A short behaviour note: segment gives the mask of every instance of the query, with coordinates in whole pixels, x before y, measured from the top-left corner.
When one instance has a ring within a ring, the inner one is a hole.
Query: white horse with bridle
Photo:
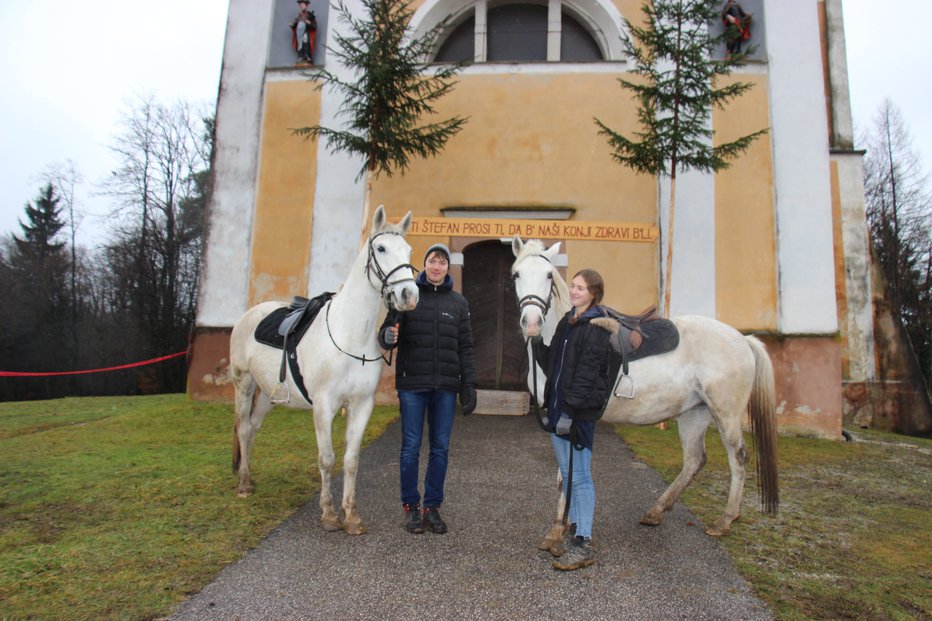
[[[384,208],[380,205],[373,217],[371,234],[356,258],[346,282],[321,310],[296,347],[297,359],[311,403],[302,396],[291,374],[287,374],[288,407],[313,410],[321,484],[320,499],[322,528],[329,531],[343,529],[350,534],[361,534],[366,531],[356,509],[355,491],[361,441],[374,404],[374,396],[381,373],[381,357],[376,338],[380,302],[399,311],[413,310],[419,300],[410,258],[411,248],[405,238],[411,222],[410,211],[399,224],[387,223]],[[233,442],[233,469],[238,472],[238,495],[247,496],[253,492],[249,463],[254,436],[274,404],[272,397],[278,386],[283,351],[259,342],[253,336],[263,318],[285,305],[279,302],[265,302],[252,307],[238,320],[231,333],[231,373],[235,387],[235,408]],[[340,408],[345,408],[346,419],[342,524],[333,506],[330,488],[334,456],[331,434],[333,418]]]
[[[715,424],[726,450],[731,476],[731,483],[724,515],[705,530],[709,535],[720,536],[727,534],[740,513],[748,458],[742,431],[746,411],[750,410],[750,429],[755,439],[759,490],[763,512],[774,514],[778,506],[775,403],[775,392],[772,365],[763,344],[754,336],[745,336],[726,324],[706,317],[685,315],[672,319],[679,332],[679,346],[669,352],[632,361],[629,366],[629,378],[635,383],[632,390],[613,391],[602,420],[612,423],[650,425],[676,418],[683,455],[683,465],[680,473],[641,520],[641,524],[656,525],[661,522],[663,512],[671,508],[685,488],[706,463],[705,432],[711,422]],[[541,337],[549,345],[557,323],[570,307],[567,286],[553,265],[553,260],[559,251],[559,242],[547,249],[540,240],[529,240],[525,245],[517,235],[511,243],[515,258],[512,272],[521,313],[520,325],[525,338]],[[539,546],[546,550],[562,540],[564,526],[562,520],[564,500],[561,481],[557,520]],[[529,350],[530,365],[537,374],[537,403],[543,403],[544,371],[535,365]],[[529,391],[535,392],[535,379],[529,374]]]

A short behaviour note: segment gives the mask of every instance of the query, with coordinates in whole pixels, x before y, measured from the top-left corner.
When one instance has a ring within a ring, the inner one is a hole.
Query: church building
[[[419,34],[445,23],[431,62],[471,59],[451,91],[437,102],[437,119],[468,116],[468,122],[435,158],[415,159],[405,173],[373,180],[372,206],[383,204],[392,220],[413,212],[412,261],[419,269],[427,247],[441,241],[451,247],[454,285],[470,301],[482,396],[516,393],[515,414],[525,409],[527,362],[510,275],[512,234],[562,243],[557,265],[567,277],[588,266],[605,276],[606,304],[630,314],[663,302],[669,178],[639,174],[615,162],[593,119],[631,137],[638,130],[637,101],[617,80],[630,77],[634,62],[624,52],[625,20],[642,23],[641,0],[415,0],[410,28]],[[738,0],[750,19],[750,56],[728,79],[751,83],[753,88],[710,117],[716,143],[767,129],[728,169],[715,173],[686,172],[677,176],[670,315],[699,314],[713,317],[764,340],[775,368],[781,431],[840,439],[846,386],[876,379],[870,265],[860,151],[854,151],[841,0]],[[359,248],[365,189],[360,160],[294,134],[292,128],[342,125],[340,94],[313,81],[315,67],[346,75],[329,47],[347,27],[327,0],[309,0],[316,21],[291,28],[302,7],[293,0],[230,0],[216,121],[216,142],[208,233],[188,383],[192,399],[232,400],[227,373],[230,330],[252,304],[337,290]],[[391,367],[385,367],[377,399],[383,404],[395,400]],[[346,0],[346,7],[362,16],[358,0]],[[314,49],[300,49],[306,33]]]

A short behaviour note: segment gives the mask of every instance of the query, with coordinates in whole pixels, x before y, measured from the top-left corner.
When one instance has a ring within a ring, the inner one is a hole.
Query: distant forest
[[[81,216],[75,192],[83,178],[74,163],[52,166],[19,221],[21,231],[0,239],[0,313],[5,327],[0,332],[0,372],[50,373],[110,368],[186,352],[195,314],[214,130],[213,117],[187,103],[163,104],[145,97],[132,104],[110,146],[120,164],[95,191],[111,198],[114,206],[107,220],[107,241],[91,251],[74,243]],[[126,395],[185,391],[187,357],[183,354],[160,362],[116,371],[31,377],[0,377],[0,400],[25,400],[88,395]]]

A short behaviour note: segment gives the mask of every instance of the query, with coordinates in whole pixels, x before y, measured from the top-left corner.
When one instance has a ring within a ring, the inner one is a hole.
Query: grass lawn
[[[279,408],[268,416],[254,443],[253,468],[257,492],[247,500],[235,497],[236,480],[231,471],[232,406],[191,402],[183,394],[147,397],[89,398],[0,404],[0,619],[153,619],[168,613],[172,607],[207,584],[224,566],[239,558],[320,489],[311,413]],[[378,436],[397,415],[397,408],[375,408],[364,442]],[[334,426],[335,451],[341,456],[345,420],[338,416]]]
[[[754,469],[750,466],[741,518],[721,541],[738,568],[781,621],[817,619],[898,620],[932,619],[932,441],[864,430],[852,430],[857,442],[843,442],[793,437],[779,437],[781,503],[778,517],[766,517],[759,512]],[[711,523],[724,509],[729,479],[724,450],[715,430],[709,432],[706,443],[709,453],[709,462],[680,498],[704,523]],[[669,483],[681,467],[681,451],[675,424],[666,432],[653,427],[615,427],[640,460],[657,469]]]
[[[253,448],[256,494],[246,500],[235,497],[236,480],[230,470],[232,406],[189,402],[182,394],[149,397],[93,398],[0,404],[0,619],[157,619],[212,580],[225,565],[235,561],[319,490],[311,413],[280,408],[268,416]],[[932,619],[932,501],[928,492],[932,469],[932,441],[857,430],[858,442],[849,443],[790,437],[780,437],[781,511],[775,518],[757,512],[756,482],[750,467],[742,518],[721,542],[741,572],[781,620],[826,619]],[[722,512],[729,482],[721,441],[710,431],[708,464],[681,499],[703,522],[711,523]],[[666,432],[653,427],[617,427],[638,457],[671,481],[681,464],[675,424]],[[364,441],[376,438],[397,416],[397,408],[376,408]],[[333,428],[337,455],[342,455],[343,418],[338,417]]]

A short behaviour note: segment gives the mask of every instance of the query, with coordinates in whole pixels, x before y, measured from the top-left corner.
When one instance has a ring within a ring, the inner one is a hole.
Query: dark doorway
[[[524,342],[520,334],[518,306],[510,270],[514,258],[510,246],[497,241],[477,243],[466,248],[464,252],[463,281],[463,293],[470,305],[472,329],[474,337],[479,388],[495,390],[526,390],[527,356]]]

